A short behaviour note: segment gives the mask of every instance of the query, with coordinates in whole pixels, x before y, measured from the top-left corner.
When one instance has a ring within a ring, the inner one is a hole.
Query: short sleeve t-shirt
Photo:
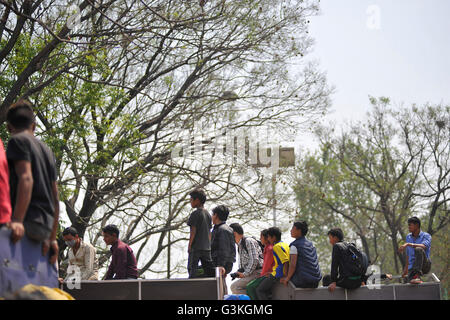
[[[2,140],[0,138],[0,224],[5,224],[11,220],[11,203],[10,198],[9,177],[9,172],[7,160]]]
[[[31,162],[33,181],[33,186],[31,199],[24,221],[39,223],[51,230],[53,225],[54,217],[54,203],[52,189],[53,182],[56,181],[57,176],[55,158],[51,150],[42,142],[27,132],[22,132],[12,136],[8,142],[7,151],[7,156],[10,174],[10,185],[11,203],[14,210],[17,195],[18,177],[15,171],[15,167],[14,162],[22,160]]]
[[[211,216],[208,211],[203,208],[198,208],[192,212],[188,220],[187,224],[192,227],[196,227],[196,234],[193,241],[192,245],[192,249],[197,250],[211,250],[211,245],[209,236],[212,224]]]
[[[282,278],[283,276],[283,264],[289,261],[289,255],[290,253],[288,244],[281,242],[281,241],[273,245],[274,266],[273,268],[272,275],[277,278]]]

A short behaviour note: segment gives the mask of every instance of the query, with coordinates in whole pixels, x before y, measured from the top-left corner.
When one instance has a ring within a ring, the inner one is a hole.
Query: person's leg
[[[206,251],[202,251],[200,257],[201,264],[204,271],[204,276],[207,277],[215,277],[215,270],[211,257],[211,253],[212,252],[204,250]]]
[[[192,249],[188,256],[188,264],[187,268],[188,270],[189,278],[195,278],[197,275],[198,263],[200,258],[197,251],[193,250]]]
[[[426,261],[425,251],[421,248],[414,248],[415,260],[413,265],[412,270],[420,275],[422,272],[422,271],[424,264],[425,259]]]
[[[356,280],[345,278],[338,280],[336,284],[339,287],[347,289],[355,289],[361,286],[361,279]]]
[[[263,277],[259,277],[249,282],[246,287],[246,293],[250,298],[252,300],[258,300],[257,294],[256,293],[256,289],[262,281],[265,278]]]
[[[422,282],[420,278],[420,277],[423,273],[424,266],[425,266],[427,258],[425,254],[425,251],[421,248],[414,248],[414,252],[415,258],[414,262],[409,274],[408,281],[411,282],[418,283]]]
[[[273,286],[274,286],[277,280],[274,276],[270,275],[268,277],[264,277],[264,278],[257,288],[256,293],[258,300],[269,300],[269,295],[271,294]]]
[[[260,270],[255,270],[253,273],[246,277],[235,280],[231,285],[231,290],[233,294],[246,294],[246,288],[248,283],[258,277],[260,273]]]
[[[428,274],[431,270],[431,262],[429,258],[427,258],[425,252],[424,253],[424,262],[422,270],[422,274]]]

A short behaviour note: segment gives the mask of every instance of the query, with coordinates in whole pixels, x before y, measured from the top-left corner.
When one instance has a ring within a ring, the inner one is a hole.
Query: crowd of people
[[[293,240],[289,245],[281,240],[282,232],[275,226],[261,231],[259,240],[253,237],[246,237],[242,226],[238,223],[226,224],[229,214],[228,208],[222,205],[214,208],[211,217],[205,208],[206,194],[202,189],[195,189],[190,194],[190,200],[193,210],[188,221],[190,231],[188,269],[190,278],[202,276],[213,276],[215,266],[219,269],[222,275],[225,294],[228,294],[225,280],[228,274],[232,278],[231,291],[237,295],[246,294],[253,300],[269,300],[274,286],[278,282],[287,286],[290,281],[296,288],[318,288],[320,282],[332,292],[336,287],[355,289],[377,279],[393,279],[391,274],[374,274],[369,271],[370,262],[365,254],[353,243],[344,241],[344,232],[338,227],[330,229],[327,234],[329,242],[332,247],[331,268],[330,274],[322,275],[315,246],[306,236],[308,232],[308,225],[306,221],[300,220],[293,223],[290,233]],[[431,235],[420,230],[421,224],[419,217],[412,217],[407,220],[409,232],[405,244],[398,249],[406,254],[406,264],[402,276],[408,282],[415,284],[422,283],[421,276],[429,272],[431,268],[430,252],[431,244]],[[230,273],[236,259],[236,244],[239,257],[238,272]],[[214,226],[211,232],[211,222]]]
[[[234,280],[231,286],[232,294],[246,294],[253,299],[270,299],[273,286],[278,282],[286,285],[290,282],[298,288],[318,288],[320,281],[332,291],[338,286],[350,289],[365,285],[368,279],[367,268],[370,263],[364,253],[353,244],[345,241],[342,229],[333,228],[327,233],[332,249],[331,274],[323,276],[320,268],[315,245],[307,239],[308,223],[302,220],[294,222],[291,231],[292,243],[282,242],[280,228],[272,227],[261,231],[259,239],[245,236],[243,228],[239,223],[227,224],[229,209],[222,204],[212,209],[212,215],[205,209],[206,195],[202,189],[195,189],[189,194],[191,206],[194,210],[186,221],[190,229],[187,267],[189,278],[204,277],[213,277],[217,267],[222,275],[224,289],[227,294],[226,279],[228,275]],[[36,122],[32,104],[25,100],[19,100],[7,110],[7,128],[11,135],[5,152],[2,140],[0,144],[0,228],[7,228],[11,230],[10,242],[15,243],[26,237],[41,244],[42,254],[48,257],[50,263],[55,264],[59,253],[57,234],[59,215],[59,202],[55,156],[48,146],[35,137]],[[431,235],[420,230],[420,220],[415,216],[408,220],[409,233],[399,251],[406,254],[406,263],[403,275],[409,282],[417,284],[422,282],[420,277],[430,271],[431,265],[430,255]],[[119,238],[119,228],[113,224],[102,228],[104,243],[111,246],[111,259],[105,280],[138,279],[139,273],[133,250]],[[98,260],[95,248],[81,238],[76,228],[70,227],[61,232],[68,249],[69,271],[76,270],[79,280],[98,280]],[[231,273],[236,257],[236,245],[239,258],[238,272]],[[74,273],[68,272],[66,278],[58,278],[62,284]],[[379,275],[387,279],[392,275]]]

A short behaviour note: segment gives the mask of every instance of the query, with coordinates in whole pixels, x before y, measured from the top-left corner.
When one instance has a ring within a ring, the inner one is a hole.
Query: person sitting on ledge
[[[137,279],[138,275],[137,264],[136,259],[132,250],[126,243],[122,242],[119,238],[119,229],[114,225],[107,225],[102,229],[103,233],[103,237],[106,244],[111,246],[112,259],[105,277],[105,280],[132,279]]]
[[[419,218],[415,217],[408,218],[408,227],[410,232],[406,238],[406,243],[399,247],[399,252],[402,253],[406,250],[405,267],[402,276],[403,278],[407,277],[407,280],[412,284],[419,284],[423,282],[420,277],[425,274],[429,273],[431,269],[430,251],[431,245],[431,235],[420,230],[421,223]]]
[[[364,278],[363,278],[366,273],[368,265],[368,261],[367,256],[363,253],[361,253],[361,263],[360,267],[365,270],[358,270],[359,275],[355,273],[354,266],[352,261],[346,258],[351,254],[350,249],[354,252],[360,251],[353,244],[344,242],[344,234],[340,228],[333,228],[328,232],[329,242],[333,247],[332,251],[331,274],[323,277],[323,286],[327,286],[330,292],[333,292],[337,286],[348,289],[354,289],[359,287],[364,284],[363,282]]]
[[[291,231],[291,236],[296,239],[290,245],[290,261],[288,274],[286,277],[282,278],[280,282],[287,285],[290,280],[297,288],[317,288],[322,277],[316,250],[312,242],[305,238],[308,231],[308,224],[304,221],[298,221],[293,224]]]

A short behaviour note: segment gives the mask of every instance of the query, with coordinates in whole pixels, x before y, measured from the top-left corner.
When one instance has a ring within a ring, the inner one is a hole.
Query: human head
[[[265,246],[269,244],[268,237],[268,229],[265,229],[261,231],[260,235],[260,239],[261,243]]]
[[[293,226],[291,230],[291,236],[296,239],[306,235],[308,231],[308,226],[306,222],[307,221],[299,220],[301,221],[294,222]]]
[[[196,188],[188,195],[190,195],[190,199],[191,207],[194,208],[203,207],[203,206],[206,201],[206,196],[205,192],[201,189],[200,188]]]
[[[30,130],[34,132],[36,125],[35,121],[35,117],[32,105],[29,101],[22,99],[11,105],[8,109],[6,117],[8,131],[13,134],[26,130]]]
[[[75,246],[80,240],[78,232],[74,227],[67,227],[69,228],[65,228],[62,233],[63,238],[67,246],[71,247],[71,248]]]
[[[212,222],[216,225],[226,221],[228,219],[229,211],[227,207],[223,205],[219,205],[212,210],[213,214],[212,217]]]
[[[281,241],[281,230],[277,227],[271,227],[270,229],[269,227],[267,234],[268,232],[268,241],[272,244],[274,244],[280,241]]]
[[[409,232],[413,233],[417,231],[420,231],[421,223],[419,218],[415,216],[413,217],[412,217],[407,220]]]
[[[229,226],[233,229],[234,233],[235,242],[238,244],[243,237],[244,232],[242,226],[238,223],[233,223]]]
[[[112,224],[106,226],[102,229],[103,233],[103,237],[106,244],[108,245],[112,245],[118,240],[119,236],[119,230],[117,226]]]
[[[343,231],[339,228],[332,228],[332,229],[328,231],[328,235],[331,246],[341,241],[343,241],[344,237]]]

